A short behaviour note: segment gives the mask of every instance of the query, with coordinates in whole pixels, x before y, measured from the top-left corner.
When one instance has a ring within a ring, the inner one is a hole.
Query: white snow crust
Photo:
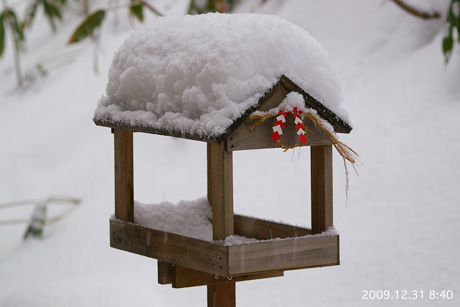
[[[158,204],[145,204],[135,201],[134,206],[134,223],[150,228],[158,230],[177,234],[206,241],[213,241],[212,222],[212,208],[206,197],[204,197],[194,200],[183,200],[175,204],[168,202],[162,202]],[[220,242],[225,246],[239,245],[255,243],[265,241],[254,238],[248,238],[237,235],[233,235]],[[314,235],[306,235],[309,237],[317,237],[338,235],[338,233],[332,225],[328,230],[320,234]],[[276,241],[283,240],[288,240],[292,238],[283,239],[279,238],[272,238]],[[112,215],[112,219],[116,218]]]
[[[183,200],[176,204],[168,202],[164,202],[157,204],[143,204],[136,201],[134,204],[134,223],[151,228],[208,241],[212,241],[212,209],[207,199],[204,197],[199,199],[191,201]]]
[[[347,112],[339,107],[342,100],[340,85],[325,49],[303,29],[278,16],[253,14],[227,14],[211,13],[203,15],[171,16],[157,18],[133,33],[114,54],[105,95],[100,99],[93,119],[122,123],[133,126],[142,126],[206,137],[215,137],[223,134],[230,125],[250,107],[255,105],[261,96],[274,85],[282,73],[344,120],[348,121]]]

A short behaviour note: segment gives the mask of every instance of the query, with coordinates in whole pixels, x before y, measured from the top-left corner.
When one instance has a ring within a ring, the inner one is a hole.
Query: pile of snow
[[[133,33],[116,52],[110,70],[106,93],[99,101],[94,120],[112,122],[190,134],[202,137],[215,137],[224,133],[229,126],[249,108],[255,105],[264,93],[272,87],[283,74],[343,119],[348,120],[346,111],[339,107],[342,100],[340,84],[333,70],[327,53],[321,45],[303,29],[278,16],[251,14],[225,14],[212,13],[198,16],[170,16],[158,18]]]
[[[135,201],[134,206],[134,223],[150,228],[206,241],[213,241],[212,216],[212,207],[206,197],[203,197],[198,199],[189,201],[183,200],[175,204],[168,202],[162,202],[158,204],[145,204]],[[226,246],[249,244],[264,241],[254,238],[249,238],[237,235],[231,235],[221,242]],[[324,232],[316,235],[306,235],[309,237],[318,237],[339,235],[333,225]],[[276,241],[289,239],[272,238]]]
[[[134,204],[134,223],[150,228],[208,241],[212,241],[212,208],[207,199],[204,197],[199,199],[191,201],[184,200],[175,205],[169,202],[164,202],[157,204],[143,204],[136,201]]]

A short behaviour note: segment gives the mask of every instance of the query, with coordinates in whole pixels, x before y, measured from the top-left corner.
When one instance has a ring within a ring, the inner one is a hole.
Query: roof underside
[[[334,128],[335,132],[340,133],[348,133],[352,130],[351,126],[317,100],[310,95],[285,76],[283,74],[276,84],[261,97],[256,105],[248,109],[227,128],[224,133],[214,137],[204,137],[199,135],[164,129],[155,128],[147,126],[136,126],[124,124],[108,120],[94,120],[96,125],[108,127],[116,129],[163,135],[207,142],[219,143],[226,139],[237,128],[245,121],[247,120],[252,113],[256,111],[274,96],[275,93],[282,89],[288,92],[296,92],[300,94],[304,97],[305,107],[315,109],[319,115],[330,123]]]

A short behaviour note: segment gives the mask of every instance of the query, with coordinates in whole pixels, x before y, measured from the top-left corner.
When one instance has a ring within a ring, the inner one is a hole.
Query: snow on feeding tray
[[[207,199],[205,197],[190,201],[181,200],[178,204],[173,204],[169,202],[164,202],[157,204],[143,204],[138,202],[134,202],[134,223],[153,229],[181,235],[206,241],[212,241],[212,211],[211,206]],[[237,235],[227,236],[223,244],[227,246],[254,243],[261,241],[254,238],[248,238]],[[320,234],[313,236],[328,236],[339,235],[332,226],[328,230]],[[271,235],[271,240],[282,240]]]
[[[135,201],[134,208],[134,223],[145,226],[150,228],[178,234],[207,241],[212,241],[212,210],[210,205],[206,198],[201,198],[194,201],[181,201],[175,205],[166,201],[159,204],[142,204]]]
[[[326,52],[320,44],[303,29],[277,16],[250,14],[238,14],[232,15],[212,13],[204,15],[184,16],[171,16],[158,18],[133,33],[116,52],[110,69],[106,95],[101,98],[94,116],[95,121],[106,124],[119,123],[140,129],[145,128],[164,134],[203,139],[215,139],[226,133],[231,125],[249,110],[256,107],[261,97],[278,82],[279,78],[284,75],[342,119],[348,121],[346,110],[340,109],[341,89]]]

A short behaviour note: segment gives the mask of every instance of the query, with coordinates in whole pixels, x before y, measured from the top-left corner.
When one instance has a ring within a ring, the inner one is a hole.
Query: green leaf
[[[3,21],[4,19],[4,15],[3,12],[0,16],[0,57],[2,57],[5,46],[5,29]]]
[[[26,240],[30,234],[33,237],[43,238],[43,229],[46,223],[47,202],[43,202],[38,204],[37,205],[33,212],[27,229],[24,235],[23,239]]]
[[[447,13],[446,21],[448,24],[454,27],[458,27],[459,25],[458,20],[459,22],[459,12],[460,0],[452,0],[449,6],[448,15]]]
[[[39,4],[41,0],[36,0],[35,2],[28,6],[25,19],[21,25],[21,29],[23,30],[27,28],[31,25],[34,18]]]
[[[60,20],[62,19],[61,8],[57,6],[50,3],[46,1],[43,1],[44,12],[47,17],[53,31],[55,33],[57,29],[55,24],[55,20],[59,19]]]
[[[9,18],[9,23],[11,27],[15,34],[14,37],[16,43],[21,50],[23,48],[22,47],[21,43],[25,41],[25,37],[17,18],[16,15],[13,10],[9,9],[8,9],[4,11],[5,15]]]
[[[456,25],[457,29],[457,39],[460,44],[460,0],[457,0],[456,3],[457,3],[455,7],[456,11],[457,12],[452,12],[457,14],[457,21]],[[455,0],[453,0],[452,5],[451,3],[452,11],[454,11],[454,6],[453,2],[455,2]]]
[[[37,64],[36,67],[37,71],[39,72],[41,76],[46,77],[48,74],[47,70],[40,64]]]
[[[445,63],[447,64],[450,58],[452,52],[454,41],[452,35],[452,33],[446,37],[444,37],[442,44],[443,51],[445,58]]]
[[[88,37],[90,37],[95,30],[100,27],[104,19],[106,14],[105,10],[100,10],[98,11],[97,11],[91,15],[85,20],[83,22],[76,30],[71,37],[68,43],[69,44],[76,43]]]
[[[144,18],[143,13],[143,9],[142,2],[141,4],[131,5],[130,8],[130,12],[131,16],[132,16],[136,17],[139,21],[143,22]],[[131,2],[137,1],[135,0],[131,0]]]

